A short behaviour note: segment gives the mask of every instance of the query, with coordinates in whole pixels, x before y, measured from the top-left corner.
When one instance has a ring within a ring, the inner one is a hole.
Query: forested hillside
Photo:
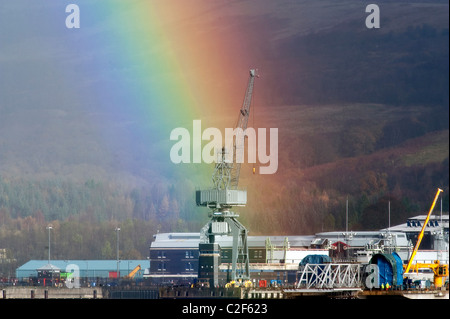
[[[437,187],[443,188],[443,212],[448,211],[449,199],[448,189],[449,177],[449,131],[446,127],[426,129],[421,136],[416,136],[417,131],[425,127],[426,117],[420,114],[428,109],[415,108],[416,115],[411,117],[414,112],[404,112],[388,106],[362,105],[296,108],[295,112],[303,113],[305,117],[297,122],[299,134],[292,136],[288,127],[281,135],[279,172],[274,177],[250,176],[244,182],[248,187],[249,203],[243,216],[248,219],[251,231],[259,234],[284,232],[292,234],[345,229],[345,201],[349,199],[349,227],[353,230],[374,230],[388,227],[388,202],[391,201],[391,224],[403,223],[407,217],[426,213],[429,208]],[[286,114],[288,108],[282,108],[282,112],[272,118],[275,123]],[[339,116],[347,117],[351,122],[347,125],[342,121],[335,121]],[[382,146],[384,140],[396,140],[396,145]],[[323,112],[336,115],[324,119]],[[256,187],[258,192],[252,192]]]
[[[217,28],[220,35],[245,33],[254,34],[243,46],[257,61],[261,74],[255,87],[255,101],[250,125],[279,128],[278,171],[273,175],[252,174],[252,165],[242,165],[240,186],[248,190],[248,206],[236,209],[251,235],[313,234],[317,232],[345,229],[345,201],[349,200],[349,230],[370,230],[388,227],[388,202],[391,202],[391,224],[402,223],[407,217],[426,213],[438,186],[443,189],[443,210],[448,213],[449,201],[449,48],[448,1],[411,1],[407,3],[382,0],[382,29],[369,31],[364,25],[365,12],[361,2],[348,0],[344,6],[332,1],[307,1],[265,2],[278,10],[270,13],[263,7],[253,10],[253,1],[234,2],[223,9],[232,23]],[[207,222],[208,209],[195,207],[194,195],[196,187],[208,187],[213,165],[201,164],[176,167],[170,163],[169,154],[154,154],[147,150],[169,140],[155,141],[132,126],[140,121],[139,115],[114,113],[103,116],[108,109],[98,97],[98,105],[78,106],[76,96],[52,96],[52,105],[45,104],[45,90],[33,97],[26,92],[3,98],[15,88],[14,73],[3,61],[0,50],[0,66],[10,71],[8,78],[0,76],[0,249],[7,249],[5,263],[0,258],[0,276],[13,276],[15,268],[30,259],[46,259],[48,251],[47,225],[52,224],[52,259],[115,259],[116,234],[113,229],[120,226],[120,258],[146,259],[152,237],[156,232],[197,231]],[[235,121],[239,108],[237,104],[226,114],[204,114],[227,126]],[[31,87],[41,81],[58,93],[58,83],[46,83],[41,79],[29,79]],[[212,79],[218,88],[227,87],[227,80],[215,74]],[[19,63],[21,75],[27,74],[27,67]],[[81,58],[89,60],[90,54],[87,50]],[[42,76],[52,73],[43,66]],[[16,108],[14,102],[21,103],[22,108]]]

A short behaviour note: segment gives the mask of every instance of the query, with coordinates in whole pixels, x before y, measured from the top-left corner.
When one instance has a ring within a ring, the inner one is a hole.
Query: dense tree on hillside
[[[408,212],[409,214],[408,208],[405,206],[403,201],[396,198],[392,196],[384,196],[375,203],[365,208],[361,216],[360,222],[362,229],[371,230],[376,230],[389,227],[389,202],[390,204],[390,224],[394,225],[402,223],[409,217]]]
[[[69,181],[50,180],[38,181],[33,182],[20,179],[14,180],[0,177],[0,209],[8,213],[11,218],[33,216],[41,220],[63,220],[72,216],[83,215],[93,221],[99,221],[115,219],[120,220],[134,218],[146,220],[158,220],[163,223],[169,219],[196,215],[191,213],[194,209],[192,196],[180,195],[186,193],[177,190],[178,186],[162,185],[146,189],[118,190],[117,185],[107,184],[103,185],[99,182],[89,181],[83,184]]]
[[[449,106],[449,68],[448,51],[449,43],[448,28],[438,29],[429,25],[410,26],[405,30],[386,32],[359,32],[360,28],[355,24],[350,29],[332,28],[323,32],[294,36],[281,42],[281,49],[276,51],[274,58],[297,64],[289,70],[283,70],[283,77],[274,84],[276,93],[266,97],[265,100],[270,101],[275,97],[283,99],[282,104],[318,104],[351,102],[378,103],[401,106],[401,105]],[[300,69],[302,76],[297,76]]]
[[[340,134],[340,149],[342,154],[347,157],[351,157],[369,154],[374,151],[377,140],[376,131],[373,129],[365,128],[358,126],[349,126]]]
[[[33,216],[23,218],[9,219],[2,218],[3,223],[0,227],[0,241],[2,248],[6,248],[16,268],[30,259],[48,259],[48,231],[46,227],[50,224],[52,225],[51,236],[51,259],[116,259],[116,237],[115,228],[120,226],[120,259],[145,259],[148,255],[148,249],[153,236],[157,231],[157,223],[153,222],[131,219],[120,221],[115,220],[109,221],[95,221],[91,223],[86,223],[81,216],[60,221],[58,220],[38,222]],[[11,266],[0,262],[0,277],[5,275],[5,271]]]

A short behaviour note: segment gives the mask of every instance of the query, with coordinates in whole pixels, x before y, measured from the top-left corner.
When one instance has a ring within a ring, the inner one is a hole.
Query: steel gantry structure
[[[310,288],[320,289],[329,288],[327,289],[336,288],[353,288],[360,287],[361,283],[360,278],[360,265],[356,263],[326,263],[324,264],[306,264],[300,268],[298,277],[297,288],[312,289]]]

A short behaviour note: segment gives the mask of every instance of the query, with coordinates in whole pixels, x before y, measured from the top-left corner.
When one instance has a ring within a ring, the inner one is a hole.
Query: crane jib
[[[214,172],[212,177],[213,185],[216,189],[237,189],[240,171],[240,164],[236,160],[236,149],[239,149],[243,147],[243,140],[238,139],[234,139],[232,147],[233,151],[233,163],[226,163],[222,161],[216,164]],[[235,129],[240,129],[244,131],[247,129],[248,120],[250,112],[254,82],[254,77],[256,76],[256,72],[253,68],[250,72],[250,75],[242,107],[241,107],[238,120]],[[223,148],[220,156],[225,159],[226,148]]]

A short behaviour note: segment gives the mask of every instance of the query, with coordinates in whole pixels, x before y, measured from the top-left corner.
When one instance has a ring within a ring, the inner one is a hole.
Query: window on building
[[[165,252],[163,251],[159,251],[158,254],[158,258],[166,258]]]
[[[166,271],[166,263],[164,262],[159,262],[158,265],[158,271]]]
[[[193,268],[193,264],[191,262],[187,262],[186,265],[186,271],[191,271],[195,270]]]
[[[226,250],[221,250],[221,258],[226,259],[229,257],[228,251]]]
[[[261,250],[255,250],[253,253],[253,257],[256,258],[262,258],[263,256],[263,251]]]

